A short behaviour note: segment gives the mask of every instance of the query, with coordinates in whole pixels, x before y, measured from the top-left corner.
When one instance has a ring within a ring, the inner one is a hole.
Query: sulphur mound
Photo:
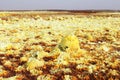
[[[79,50],[80,49],[79,42],[78,38],[74,35],[68,35],[64,37],[63,38],[60,43],[59,46],[58,46],[61,51],[64,51],[69,53],[70,52],[75,52]]]
[[[59,48],[61,52],[66,52],[64,53],[70,54],[68,55],[72,58],[73,56],[74,58],[78,57],[78,58],[83,55],[86,55],[86,50],[80,48],[79,41],[79,39],[74,35],[68,35],[64,37],[63,38],[59,44],[58,47]]]

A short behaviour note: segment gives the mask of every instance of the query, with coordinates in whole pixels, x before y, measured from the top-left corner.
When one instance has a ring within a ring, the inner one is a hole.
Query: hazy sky
[[[120,10],[120,0],[0,0],[0,10],[36,10],[51,9],[61,9],[74,10],[72,9],[76,10],[75,9],[79,10],[94,9],[107,9],[114,10],[112,9],[116,10]]]

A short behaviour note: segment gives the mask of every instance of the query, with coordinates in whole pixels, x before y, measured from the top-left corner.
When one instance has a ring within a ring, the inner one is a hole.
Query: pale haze
[[[0,10],[48,10],[50,9],[57,10],[55,9],[60,10],[120,10],[120,0],[0,0]]]

